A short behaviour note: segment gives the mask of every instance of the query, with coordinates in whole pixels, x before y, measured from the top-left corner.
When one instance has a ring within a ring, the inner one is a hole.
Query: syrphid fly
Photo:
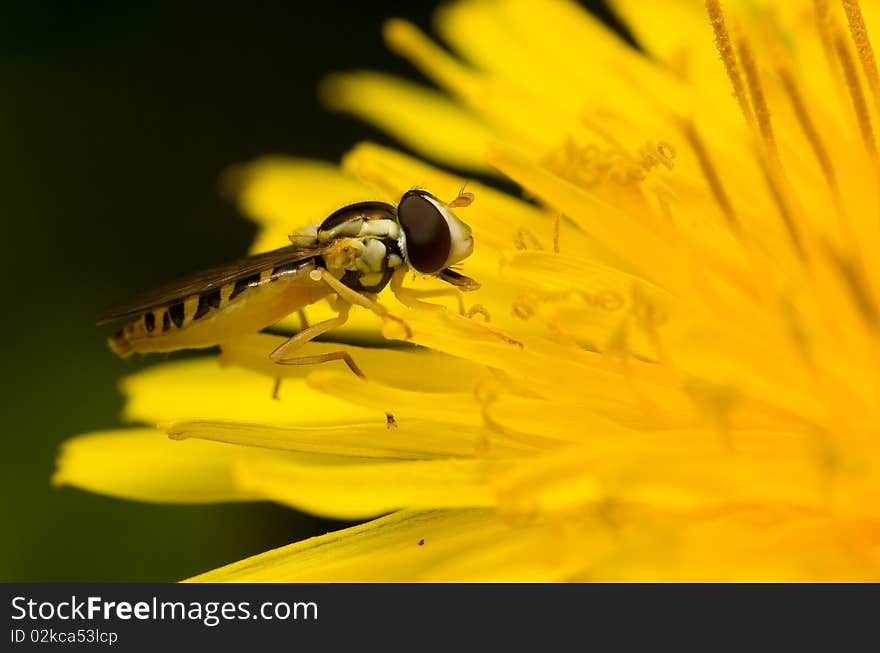
[[[409,337],[409,327],[375,300],[374,295],[388,285],[402,304],[412,307],[423,305],[419,298],[440,294],[445,291],[418,291],[402,285],[408,269],[443,280],[460,290],[476,290],[480,284],[450,268],[473,253],[472,230],[453,213],[453,208],[469,206],[474,195],[463,191],[451,202],[445,203],[423,189],[406,191],[397,206],[378,201],[365,201],[339,208],[319,224],[313,224],[290,236],[291,245],[201,272],[145,294],[102,315],[98,324],[129,318],[137,318],[109,339],[110,348],[123,358],[134,353],[164,352],[221,345],[245,334],[255,333],[323,298],[329,299],[338,316],[304,328],[268,355],[277,364],[294,365],[343,360],[359,377],[364,375],[345,350],[314,356],[290,356],[301,345],[345,323],[352,305],[364,306],[386,321],[393,321]]]

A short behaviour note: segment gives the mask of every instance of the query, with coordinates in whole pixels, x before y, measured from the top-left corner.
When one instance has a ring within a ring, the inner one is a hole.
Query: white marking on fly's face
[[[470,227],[460,220],[446,205],[441,203],[430,195],[424,195],[424,198],[436,207],[446,222],[450,231],[451,239],[451,247],[449,256],[443,267],[449,267],[463,260],[472,254],[474,245]]]

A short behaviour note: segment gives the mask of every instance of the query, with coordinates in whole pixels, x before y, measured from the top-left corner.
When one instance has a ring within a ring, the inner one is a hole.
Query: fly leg
[[[338,360],[344,361],[350,370],[360,378],[365,379],[365,375],[348,352],[341,350],[318,355],[289,357],[288,355],[315,338],[333,329],[343,325],[347,321],[351,305],[343,300],[336,302],[337,317],[320,322],[304,329],[290,338],[271,353],[269,357],[278,365],[301,365],[316,364]],[[386,423],[388,428],[397,428],[397,423],[391,412],[386,412]],[[280,382],[278,378],[273,393],[273,397],[277,398]]]
[[[301,356],[292,358],[275,360],[276,364],[287,365],[304,365],[315,364],[337,360],[343,360],[352,372],[361,378],[367,378],[354,361],[348,352],[341,351],[329,352],[320,355],[306,356]]]
[[[338,313],[337,317],[326,320],[305,328],[275,349],[268,357],[277,364],[284,365],[299,365],[320,363],[336,360],[343,360],[352,372],[362,378],[366,377],[346,351],[329,352],[324,354],[310,356],[290,357],[288,355],[306,343],[323,334],[342,325],[347,321],[350,308],[350,304],[339,301],[339,305],[336,309]]]
[[[323,280],[343,301],[351,304],[355,304],[370,310],[383,319],[386,324],[390,321],[397,323],[404,331],[404,339],[410,339],[413,335],[409,326],[399,317],[392,314],[383,306],[369,297],[350,288],[337,279],[324,268],[317,268],[309,274],[316,281]]]
[[[446,296],[454,296],[458,303],[458,311],[460,315],[465,315],[465,307],[460,291],[455,288],[433,289],[414,289],[403,286],[403,281],[407,271],[404,266],[396,270],[392,276],[390,283],[391,291],[400,302],[409,308],[435,310],[444,309],[442,305],[421,301],[424,298]]]
[[[418,290],[402,286],[406,272],[406,268],[398,268],[391,277],[390,287],[394,295],[407,307],[417,309],[440,310],[446,308],[440,305],[421,301],[418,298],[456,294],[459,305],[459,315],[475,328],[499,338],[507,344],[523,348],[523,344],[487,324],[472,319],[476,315],[481,315],[487,322],[489,318],[488,312],[482,305],[476,304],[466,311],[459,289]]]
[[[300,327],[301,331],[306,329],[310,326],[305,312],[303,309],[298,309],[298,316],[300,323]]]

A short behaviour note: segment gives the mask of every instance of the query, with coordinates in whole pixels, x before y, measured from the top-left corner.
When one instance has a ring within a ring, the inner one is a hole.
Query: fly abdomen
[[[220,288],[199,296],[196,310],[193,316],[193,320],[197,320],[205,315],[212,309],[220,308],[221,304],[221,292]]]
[[[180,302],[147,311],[137,320],[130,323],[110,338],[109,344],[112,350],[119,355],[125,357],[134,351],[133,341],[143,338],[150,338],[181,330],[215,312],[229,303],[234,292],[234,284],[231,283],[199,295],[193,295]]]
[[[326,286],[311,279],[308,273],[315,268],[313,261],[309,259],[279,265],[198,293],[193,293],[180,300],[148,310],[108,340],[113,352],[124,357],[136,352],[171,351],[178,349],[208,347],[240,334],[254,332],[273,324],[290,312],[315,301],[329,292]]]
[[[265,273],[258,273],[239,280],[232,284],[227,284],[233,286],[228,298],[231,300],[235,298],[245,291],[261,282],[261,278]]]

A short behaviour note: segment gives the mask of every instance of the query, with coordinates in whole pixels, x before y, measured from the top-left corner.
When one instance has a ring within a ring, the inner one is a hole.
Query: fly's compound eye
[[[458,262],[469,255],[474,249],[469,227],[463,223],[444,205],[429,193],[419,190],[406,192],[397,209],[399,223],[404,234],[406,255],[410,265],[419,272],[426,274],[433,274]]]
[[[437,272],[444,267],[452,248],[452,238],[449,226],[440,209],[426,194],[420,191],[410,191],[404,195],[398,207],[398,218],[405,237],[406,256],[413,268],[420,272],[428,274]]]

